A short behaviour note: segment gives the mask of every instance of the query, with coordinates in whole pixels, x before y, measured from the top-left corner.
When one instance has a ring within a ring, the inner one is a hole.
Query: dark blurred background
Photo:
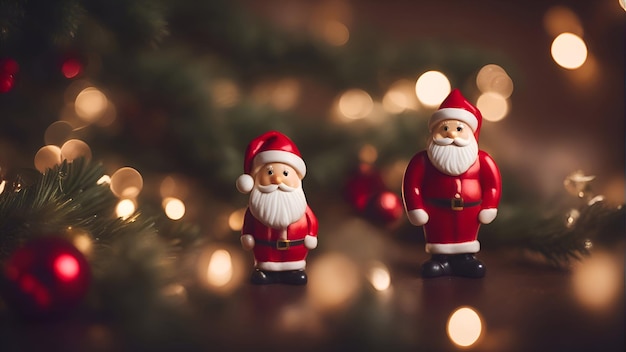
[[[451,348],[441,330],[429,343],[430,327],[421,326],[420,314],[436,314],[427,296],[451,310],[457,302],[479,306],[488,321],[509,327],[478,347],[494,351],[518,341],[519,350],[541,346],[576,347],[577,339],[561,345],[540,329],[564,323],[558,336],[584,335],[584,348],[619,348],[623,326],[623,303],[614,298],[599,311],[588,312],[573,296],[568,269],[510,261],[509,255],[485,253],[494,263],[505,263],[485,285],[460,281],[417,282],[413,271],[397,270],[422,260],[421,232],[407,225],[399,201],[401,177],[410,157],[425,146],[426,121],[446,94],[428,104],[428,93],[438,93],[438,81],[422,81],[426,97],[416,93],[416,82],[432,70],[441,73],[450,88],[458,87],[485,115],[479,144],[495,158],[503,175],[504,191],[498,222],[484,228],[483,247],[501,243],[513,250],[541,247],[543,239],[525,225],[548,219],[562,225],[575,218],[568,209],[600,194],[611,210],[625,202],[624,43],[624,0],[570,1],[366,1],[240,0],[234,1],[66,0],[54,1],[0,0],[0,166],[3,179],[10,183],[29,169],[45,170],[63,160],[84,156],[103,164],[109,176],[126,165],[136,170],[128,179],[139,180],[131,209],[117,214],[122,218],[138,210],[166,215],[172,222],[190,223],[215,248],[227,248],[235,264],[248,270],[252,260],[238,248],[238,236],[247,197],[238,193],[233,183],[242,172],[243,150],[251,139],[271,128],[284,132],[299,146],[308,169],[304,185],[309,202],[321,220],[320,248],[313,256],[314,267],[306,297],[315,300],[333,284],[341,288],[349,269],[333,280],[315,279],[333,271],[333,265],[366,268],[363,260],[392,258],[383,271],[397,275],[391,301],[368,310],[372,295],[350,307],[342,319],[320,312],[327,307],[301,309],[300,291],[256,290],[237,281],[231,297],[192,295],[192,284],[176,283],[174,297],[186,293],[186,303],[210,321],[212,333],[193,335],[206,321],[194,315],[194,331],[179,335],[188,321],[176,319],[161,338],[186,339],[190,346],[219,346],[225,340],[251,348],[255,342],[242,341],[236,326],[252,328],[265,323],[275,307],[281,308],[280,320],[254,337],[270,346],[285,331],[290,338],[312,327],[319,335],[304,336],[318,342],[312,348],[340,348],[377,328],[372,349],[394,341],[393,348]],[[78,350],[104,342],[102,350],[123,346],[127,337],[132,347],[158,346],[162,324],[146,325],[139,329],[89,320],[84,338],[69,347]],[[610,274],[603,284],[623,283],[622,246],[598,269]],[[604,230],[623,240],[623,220],[615,227],[599,216],[587,218],[591,228]],[[396,202],[387,207],[361,204],[359,199],[377,198],[385,192]],[[17,328],[4,336],[28,336],[32,330],[55,339],[40,325]],[[193,256],[205,248],[191,246],[177,258],[187,272]],[[556,37],[567,32],[574,42],[551,51]],[[340,245],[356,240],[369,249],[347,253]],[[574,318],[589,322],[590,330],[567,323]],[[544,307],[551,317],[538,327],[534,323],[545,318],[535,307]],[[555,57],[580,61],[568,69]],[[272,301],[265,310],[253,304],[256,299]],[[81,318],[70,321],[66,332],[75,332]],[[175,198],[177,213],[162,211]],[[518,337],[511,317],[521,316]],[[471,298],[468,303],[457,293],[469,290]],[[393,321],[401,321],[406,327],[386,324]],[[555,308],[549,302],[565,297]],[[16,338],[12,348],[27,340]]]

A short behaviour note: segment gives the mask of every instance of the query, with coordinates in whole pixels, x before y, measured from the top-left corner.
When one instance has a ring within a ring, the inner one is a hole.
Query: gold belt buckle
[[[290,246],[290,240],[277,240],[276,243],[276,249],[281,250],[287,250]]]
[[[462,198],[452,198],[451,201],[451,209],[457,211],[463,210],[464,206],[464,202]]]

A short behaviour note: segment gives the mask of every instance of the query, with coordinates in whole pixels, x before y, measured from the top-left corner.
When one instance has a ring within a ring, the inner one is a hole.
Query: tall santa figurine
[[[485,265],[474,256],[481,249],[477,238],[480,225],[490,223],[495,219],[501,194],[501,178],[496,163],[486,152],[478,149],[478,138],[482,122],[482,116],[479,110],[465,99],[458,89],[454,89],[428,121],[428,125],[430,133],[426,150],[417,153],[411,160],[404,174],[402,193],[406,212],[409,220],[414,226],[423,226],[426,242],[425,251],[431,254],[431,258],[422,265],[422,277],[434,277],[449,275],[478,278],[485,276]]]
[[[308,250],[316,248],[318,225],[317,219],[307,203],[302,187],[302,180],[306,174],[306,166],[296,145],[285,135],[276,131],[269,131],[252,140],[246,150],[244,157],[244,174],[238,177],[236,184],[238,190],[243,193],[250,193],[248,208],[246,212],[240,239],[243,249],[254,251],[255,269],[250,279],[253,284],[264,284],[281,283],[297,285],[307,284],[307,277],[305,269]]]

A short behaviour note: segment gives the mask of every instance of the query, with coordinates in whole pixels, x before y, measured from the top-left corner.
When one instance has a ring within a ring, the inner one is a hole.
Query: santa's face
[[[448,175],[457,176],[465,172],[473,165],[477,158],[478,154],[478,146],[472,130],[463,122],[455,120],[444,120],[435,125],[432,131],[427,150],[429,158],[435,167],[440,171]]]
[[[255,175],[255,185],[251,192],[249,205],[252,213],[258,220],[273,228],[284,228],[298,220],[303,216],[307,205],[306,199],[301,184],[301,179],[295,169],[288,165],[283,163],[268,163],[261,167]]]

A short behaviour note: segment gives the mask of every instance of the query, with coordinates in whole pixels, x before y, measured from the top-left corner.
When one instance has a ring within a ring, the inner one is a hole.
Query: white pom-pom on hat
[[[246,194],[249,193],[253,189],[254,185],[254,180],[252,176],[248,174],[242,174],[237,178],[236,182],[236,186],[239,192]]]
[[[306,174],[306,166],[296,145],[285,135],[277,131],[269,131],[252,140],[246,150],[244,157],[244,174],[240,175],[236,181],[236,187],[242,193],[250,193],[254,187],[254,180],[252,176],[263,165],[269,163],[278,162],[287,164],[293,167],[299,175],[301,180]]]

